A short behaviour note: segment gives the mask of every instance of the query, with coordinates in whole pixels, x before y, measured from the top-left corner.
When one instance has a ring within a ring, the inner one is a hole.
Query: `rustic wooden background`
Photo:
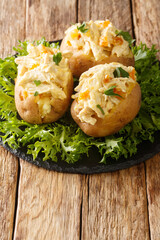
[[[86,240],[149,240],[160,240],[160,154],[145,162],[126,170],[119,171],[112,173],[93,175],[76,175],[51,172],[41,169],[13,156],[8,152],[4,148],[0,147],[0,240],[6,240],[10,239],[19,240],[77,240],[81,239]],[[83,21],[109,18],[118,28],[129,31],[137,40],[137,44],[141,41],[150,46],[155,43],[160,49],[160,23],[159,19],[160,15],[160,0],[101,0],[97,1],[93,0],[54,0],[0,0],[0,56],[3,57],[13,53],[12,46],[16,45],[18,39],[22,40],[27,39],[39,39],[44,35],[48,41],[63,38],[65,29],[72,23]]]

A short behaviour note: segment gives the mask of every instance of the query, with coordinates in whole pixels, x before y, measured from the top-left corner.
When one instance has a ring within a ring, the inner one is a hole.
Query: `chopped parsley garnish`
[[[86,23],[84,21],[80,26],[79,28],[77,25],[77,29],[83,33],[85,33],[90,29],[88,28],[84,28],[86,27]]]
[[[131,35],[127,32],[123,31],[120,31],[116,30],[115,32],[117,36],[119,35],[123,37],[125,41],[126,39],[127,43],[128,41],[130,48],[132,45],[135,41],[135,39],[132,39]]]
[[[114,89],[118,86],[115,85],[113,86],[112,86],[107,90],[103,93],[108,96],[117,96],[123,98],[122,96],[114,92]]]
[[[42,83],[41,82],[40,80],[34,80],[35,85],[38,86]]]
[[[59,53],[53,55],[53,61],[54,61],[56,65],[58,65],[62,59],[62,55],[61,52],[57,52]]]
[[[123,68],[119,67],[117,67],[113,73],[115,78],[123,77],[126,78],[124,77],[129,78],[129,73],[124,70]]]
[[[100,105],[99,104],[95,106],[99,109],[101,110],[99,111],[101,111],[103,115],[105,115],[104,111]]]
[[[39,94],[37,90],[34,94],[34,96],[38,96]]]

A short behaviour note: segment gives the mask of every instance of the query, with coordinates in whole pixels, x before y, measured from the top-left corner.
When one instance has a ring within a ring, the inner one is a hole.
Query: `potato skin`
[[[121,57],[113,56],[107,57],[102,60],[97,61],[92,57],[94,56],[85,55],[82,50],[77,51],[72,48],[72,56],[69,58],[68,59],[70,68],[73,75],[73,76],[78,77],[84,72],[88,70],[90,68],[96,65],[101,64],[116,62],[120,63],[126,66],[134,66],[134,57],[129,57],[131,58],[125,57]],[[71,50],[71,47],[68,46],[67,47],[65,37],[62,41],[60,49],[61,49],[62,53],[67,50]]]
[[[71,108],[71,114],[76,123],[77,123],[84,133],[90,136],[97,137],[102,137],[106,136],[111,135],[117,132],[127,124],[133,120],[139,111],[141,104],[141,91],[140,87],[138,83],[136,83],[129,95],[128,95],[126,99],[122,100],[108,115],[106,115],[104,119],[100,118],[98,118],[96,114],[95,118],[97,119],[97,122],[93,125],[83,122],[81,122],[76,113],[74,110],[75,105],[77,104],[76,100],[73,101]]]
[[[47,114],[46,114],[44,118],[41,117],[41,114],[40,114],[38,105],[35,100],[35,96],[31,95],[27,96],[29,97],[24,98],[22,93],[25,89],[17,84],[15,84],[15,102],[17,110],[22,119],[27,122],[34,124],[50,123],[55,121],[59,119],[66,111],[69,106],[71,98],[71,95],[73,91],[73,78],[72,76],[69,82],[68,82],[66,94],[67,96],[68,97],[62,100],[58,99],[53,99],[53,102],[51,107],[51,111]]]

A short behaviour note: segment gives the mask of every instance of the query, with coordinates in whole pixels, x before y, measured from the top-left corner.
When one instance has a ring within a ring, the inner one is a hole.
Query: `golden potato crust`
[[[71,108],[71,114],[76,123],[77,123],[84,133],[85,133],[90,136],[97,137],[101,137],[111,135],[117,132],[127,124],[133,120],[136,116],[139,111],[141,104],[141,91],[140,87],[138,83],[136,83],[129,95],[128,95],[126,99],[124,99],[107,115],[103,119],[96,116],[94,116],[97,120],[97,121],[94,126],[88,123],[82,122],[81,122],[79,118],[76,116],[79,115],[75,112],[74,108],[77,103],[75,99],[73,102]]]
[[[66,111],[69,106],[71,98],[71,95],[73,91],[73,78],[72,76],[69,82],[68,82],[66,94],[67,96],[66,98],[62,100],[58,99],[53,99],[51,109],[51,111],[42,118],[40,113],[39,110],[38,104],[36,102],[36,97],[33,95],[29,95],[26,97],[23,96],[24,89],[23,87],[16,84],[15,85],[15,102],[17,110],[19,114],[23,120],[33,124],[51,123],[59,119]]]

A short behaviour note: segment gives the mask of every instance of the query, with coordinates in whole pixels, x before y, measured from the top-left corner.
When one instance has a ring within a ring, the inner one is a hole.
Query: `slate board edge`
[[[46,161],[33,160],[33,158],[29,155],[25,154],[25,153],[20,151],[20,149],[17,149],[15,150],[11,148],[5,144],[4,145],[2,141],[0,141],[0,145],[1,145],[15,156],[22,159],[27,161],[32,164],[37,165],[35,166],[41,167],[47,170],[53,171],[66,173],[81,174],[93,174],[102,173],[113,172],[119,170],[126,169],[143,162],[151,158],[155,155],[160,152],[160,143],[156,145],[156,146],[153,152],[148,153],[141,157],[137,159],[132,160],[128,160],[122,163],[118,163],[118,161],[117,160],[117,164],[107,165],[97,164],[97,166],[96,167],[92,167],[90,168],[86,166],[78,167],[75,168],[73,165],[68,164],[68,167],[63,167],[63,168],[53,161],[52,162],[53,164],[51,165]]]

